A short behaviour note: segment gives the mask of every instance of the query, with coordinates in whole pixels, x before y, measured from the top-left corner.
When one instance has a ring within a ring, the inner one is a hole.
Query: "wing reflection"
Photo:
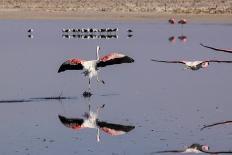
[[[170,150],[158,151],[155,153],[199,153],[214,154],[231,154],[232,152],[232,151],[209,151],[210,149],[211,148],[207,145],[197,144],[199,143],[195,143],[182,150]]]
[[[89,102],[88,108],[88,112],[85,112],[83,116],[83,117],[74,118],[70,118],[62,115],[58,115],[60,122],[65,126],[74,130],[80,131],[78,130],[82,129],[87,128],[97,129],[97,140],[99,143],[100,139],[100,130],[107,134],[111,136],[116,136],[125,134],[129,132],[135,128],[135,126],[118,124],[106,122],[107,121],[102,121],[98,119],[99,114],[101,110],[106,106],[104,105],[98,106],[96,112],[94,112],[91,110],[91,106]]]

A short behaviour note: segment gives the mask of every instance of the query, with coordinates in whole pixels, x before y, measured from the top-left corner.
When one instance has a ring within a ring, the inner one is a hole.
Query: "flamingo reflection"
[[[199,153],[214,154],[231,154],[232,152],[232,151],[209,151],[209,149],[210,149],[208,145],[204,145],[196,143],[193,144],[184,149],[178,150],[170,150],[158,151],[155,153]]]
[[[103,121],[99,120],[98,117],[101,109],[103,109],[105,105],[104,105],[97,107],[96,113],[95,111],[94,113],[91,109],[90,103],[89,105],[88,112],[84,113],[84,114],[82,118],[70,118],[60,115],[58,115],[59,119],[63,125],[74,130],[78,131],[81,129],[88,128],[97,129],[97,140],[99,143],[100,139],[100,130],[112,136],[117,136],[125,134],[129,132],[135,128],[135,126],[125,125],[110,123]]]
[[[232,61],[225,61],[215,60],[211,60],[195,61],[171,61],[161,60],[151,59],[151,61],[158,62],[171,63],[175,63],[184,64],[185,66],[184,70],[185,69],[196,70],[198,70],[202,68],[206,68],[208,67],[210,63],[232,63]]]

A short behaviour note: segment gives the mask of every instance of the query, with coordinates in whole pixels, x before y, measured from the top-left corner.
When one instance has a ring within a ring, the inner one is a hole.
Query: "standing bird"
[[[100,130],[112,136],[115,136],[122,135],[129,132],[135,128],[135,126],[130,126],[118,124],[115,124],[102,121],[99,120],[98,117],[100,110],[101,109],[105,106],[103,104],[102,106],[97,108],[97,112],[95,113],[90,110],[90,104],[88,113],[85,113],[83,117],[85,118],[68,118],[64,116],[58,115],[59,119],[63,125],[67,127],[75,130],[79,130],[83,128],[90,128],[97,129],[97,140],[99,143],[100,139]]]
[[[215,126],[220,125],[227,124],[231,124],[232,122],[232,121],[225,121],[221,122],[215,123],[208,125],[204,125],[201,129],[201,130]]]
[[[110,65],[125,63],[130,63],[134,62],[134,60],[126,55],[114,52],[108,54],[100,58],[99,56],[99,52],[100,48],[101,47],[97,46],[96,55],[97,58],[94,60],[90,60],[88,61],[76,58],[70,59],[64,62],[60,67],[58,71],[58,73],[63,72],[67,70],[84,70],[83,74],[89,78],[89,91],[90,89],[90,82],[92,78],[92,77],[96,76],[98,82],[102,82],[103,84],[106,83],[102,80],[99,80],[98,73],[99,66],[100,67],[104,67]]]
[[[209,146],[207,145],[203,145],[196,143],[195,143],[191,145],[185,149],[179,150],[168,150],[155,152],[158,153],[207,153],[205,152],[209,150]]]
[[[198,70],[202,68],[206,68],[208,67],[210,62],[223,63],[232,63],[232,61],[226,61],[212,60],[196,61],[169,61],[159,60],[151,59],[151,61],[157,62],[172,63],[177,63],[184,64],[186,66],[185,69],[196,70]]]
[[[171,18],[167,21],[171,24],[175,24],[176,22],[174,18]]]
[[[205,45],[201,43],[200,44],[200,45],[206,48],[212,49],[212,50],[225,52],[230,53],[232,53],[232,49],[216,48]]]
[[[187,24],[187,20],[185,19],[180,19],[178,22],[178,24],[185,25],[183,24]]]

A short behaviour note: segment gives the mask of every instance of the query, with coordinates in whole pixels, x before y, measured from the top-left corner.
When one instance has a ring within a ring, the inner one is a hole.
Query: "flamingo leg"
[[[102,80],[99,80],[99,77],[97,72],[97,82],[100,82],[104,84],[106,83]]]

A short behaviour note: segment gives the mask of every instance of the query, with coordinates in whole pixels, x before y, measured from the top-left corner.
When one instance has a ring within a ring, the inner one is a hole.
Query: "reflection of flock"
[[[116,33],[118,30],[118,28],[103,28],[99,29],[93,28],[72,28],[68,28],[66,29],[62,29],[62,37],[65,38],[69,38],[86,39],[116,39],[118,38],[118,34],[117,36]]]

